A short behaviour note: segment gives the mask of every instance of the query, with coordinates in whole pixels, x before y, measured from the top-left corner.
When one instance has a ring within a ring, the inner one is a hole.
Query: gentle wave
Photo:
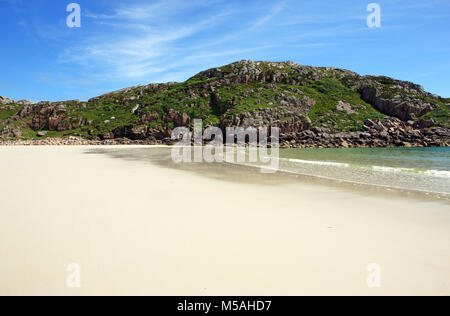
[[[391,167],[381,166],[371,166],[370,168],[375,171],[383,172],[402,173],[417,173],[421,171],[416,169],[410,168]]]
[[[345,163],[332,162],[326,161],[317,161],[296,159],[292,159],[280,158],[280,160],[288,161],[295,163],[312,165],[323,166],[329,166],[347,168],[354,168],[371,169],[378,172],[398,173],[413,174],[425,174],[430,176],[446,178],[450,178],[450,171],[440,170],[425,170],[410,168],[393,167],[381,166],[375,166],[361,165]]]
[[[376,166],[372,166],[372,170],[382,172],[398,173],[413,174],[419,175],[423,174],[436,177],[449,178],[450,178],[450,171],[438,170],[426,170],[420,169],[406,168],[394,167]]]
[[[432,170],[428,170],[424,172],[424,173],[438,177],[449,178],[450,178],[450,171],[446,171]]]
[[[296,163],[310,164],[315,165],[330,166],[343,167],[347,168],[350,167],[350,164],[346,163],[329,162],[325,161],[312,161],[308,160],[292,159],[287,159],[288,161]]]

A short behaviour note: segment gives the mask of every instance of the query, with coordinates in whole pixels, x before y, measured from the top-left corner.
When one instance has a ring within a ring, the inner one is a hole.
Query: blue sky
[[[203,70],[244,59],[279,61],[291,60],[304,65],[341,67],[363,74],[385,75],[422,84],[430,92],[450,98],[450,0],[347,0],[335,1],[313,0],[147,0],[123,0],[0,0],[1,46],[0,53],[0,94],[14,99],[47,100],[87,99],[111,91],[126,87],[155,82],[183,81]],[[68,28],[66,7],[71,1],[81,5],[81,28]],[[372,1],[381,5],[381,28],[369,28],[365,20],[369,14],[365,9]]]

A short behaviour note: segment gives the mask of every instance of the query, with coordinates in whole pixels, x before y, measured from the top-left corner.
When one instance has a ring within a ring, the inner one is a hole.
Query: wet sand
[[[257,171],[222,165],[175,167],[160,154],[137,157],[129,154],[130,148],[116,147],[109,153],[90,147],[0,147],[0,295],[318,295],[450,295],[450,210],[448,201],[379,194],[277,175],[260,175]],[[66,269],[71,262],[81,266],[81,288],[69,288],[65,282],[69,274]],[[367,287],[367,264],[379,264],[381,288]],[[161,153],[166,149],[153,148]]]

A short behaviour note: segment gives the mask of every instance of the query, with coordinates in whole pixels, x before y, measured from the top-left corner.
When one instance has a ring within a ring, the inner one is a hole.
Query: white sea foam
[[[371,169],[372,171],[386,173],[399,174],[410,175],[414,175],[418,176],[423,175],[434,177],[445,178],[450,178],[450,171],[440,170],[425,170],[410,168],[379,166],[360,165],[345,163],[322,161],[303,160],[299,159],[295,159],[279,158],[282,160],[300,164],[304,164],[320,166],[328,166],[340,168],[351,168]]]
[[[381,172],[400,173],[414,174],[418,175],[423,174],[436,177],[449,178],[450,178],[450,171],[440,170],[423,170],[410,168],[406,168],[379,166],[372,166],[373,170]]]
[[[450,178],[450,171],[436,170],[428,170],[424,172],[425,174],[432,175],[438,177],[446,178]]]
[[[329,162],[325,161],[312,161],[308,160],[292,159],[288,159],[288,161],[296,163],[307,164],[315,165],[330,166],[339,167],[343,167],[347,168],[350,167],[350,164],[346,163]]]
[[[382,172],[401,173],[417,173],[418,171],[416,169],[408,168],[392,167],[380,166],[372,166],[372,170]]]
[[[310,160],[294,159],[280,158],[280,160],[287,161],[300,164],[304,164],[322,166],[328,166],[346,168],[354,167],[352,168],[371,169],[376,172],[393,173],[398,173],[420,175],[420,174],[425,175],[444,178],[450,178],[450,171],[440,170],[425,170],[410,168],[379,166],[360,165],[354,164],[334,162],[324,161],[316,161]]]

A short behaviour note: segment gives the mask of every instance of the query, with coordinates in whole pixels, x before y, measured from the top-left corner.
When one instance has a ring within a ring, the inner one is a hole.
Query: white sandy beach
[[[105,155],[83,154],[88,147],[1,147],[0,153],[0,295],[313,295],[317,294],[332,295],[450,295],[450,210],[448,202],[377,196],[315,184],[299,183],[273,186],[217,180],[185,171],[159,167],[148,163],[111,158]],[[66,266],[77,262],[81,267],[81,288],[68,288]],[[368,274],[366,268],[371,262],[381,266],[381,288],[369,288],[366,281]]]

